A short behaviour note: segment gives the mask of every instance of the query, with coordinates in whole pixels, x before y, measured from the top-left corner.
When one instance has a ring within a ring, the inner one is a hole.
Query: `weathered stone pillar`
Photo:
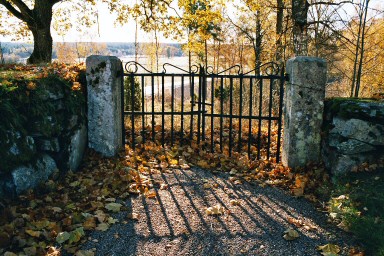
[[[114,156],[122,149],[123,142],[122,125],[122,115],[121,88],[123,76],[122,65],[121,61],[117,57],[109,56],[102,56],[94,55],[88,57],[86,61],[87,86],[88,96],[88,146],[107,157]]]
[[[321,162],[321,129],[323,118],[324,103],[327,65],[325,60],[313,57],[295,57],[287,61],[287,72],[289,76],[289,81],[286,86],[286,90],[284,102],[284,118],[283,131],[284,129],[282,159],[284,165],[293,168],[301,167],[311,162]]]

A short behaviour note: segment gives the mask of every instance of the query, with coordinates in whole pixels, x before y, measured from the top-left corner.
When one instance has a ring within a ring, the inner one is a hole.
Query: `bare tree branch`
[[[8,1],[4,0],[0,0],[0,4],[2,5],[16,17],[19,19],[24,21],[27,18],[24,15],[11,5]]]

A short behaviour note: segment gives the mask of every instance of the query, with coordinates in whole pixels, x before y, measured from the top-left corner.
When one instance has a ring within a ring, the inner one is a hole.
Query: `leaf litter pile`
[[[263,160],[250,161],[246,154],[235,153],[230,157],[224,154],[210,153],[200,150],[195,146],[161,147],[152,142],[148,142],[133,150],[127,146],[118,158],[103,158],[93,152],[88,152],[83,168],[75,173],[69,172],[63,177],[54,177],[37,189],[20,196],[17,201],[0,203],[0,255],[111,255],[115,248],[116,255],[135,255],[139,254],[160,255],[166,253],[186,255],[194,250],[193,255],[261,255],[280,255],[288,250],[297,255],[331,255],[346,254],[350,245],[339,233],[323,227],[326,223],[307,201],[297,197],[305,197],[316,202],[316,196],[312,192],[329,178],[320,166],[312,166],[305,172],[293,172],[279,164]],[[294,197],[270,187],[275,186],[287,189]],[[102,239],[113,240],[104,244]],[[320,220],[313,220],[313,215]]]

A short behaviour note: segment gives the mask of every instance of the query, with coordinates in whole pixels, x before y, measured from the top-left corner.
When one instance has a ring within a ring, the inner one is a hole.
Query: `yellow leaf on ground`
[[[325,256],[331,256],[338,255],[338,254],[340,251],[340,249],[338,245],[330,244],[325,244],[327,245],[319,246],[318,245],[317,250],[321,251],[320,253]]]
[[[292,229],[287,229],[284,233],[283,238],[288,241],[291,241],[297,239],[299,237],[299,233],[296,230]]]
[[[84,231],[82,227],[80,227],[76,229],[71,232],[70,231],[70,236],[69,240],[68,240],[70,244],[72,243],[76,243],[85,235]]]
[[[148,198],[155,199],[157,195],[156,191],[147,191],[149,192],[145,193],[145,196]]]
[[[67,232],[62,232],[58,234],[56,238],[56,242],[60,244],[65,242],[66,241],[70,238],[70,234]]]
[[[95,228],[96,226],[96,224],[95,217],[90,217],[88,218],[84,221],[83,226],[85,230],[89,230]]]
[[[109,225],[106,223],[100,223],[96,228],[96,230],[101,231],[105,231],[109,229]]]
[[[127,216],[128,219],[137,220],[139,219],[139,214],[137,213],[129,213]]]
[[[167,185],[169,184],[165,184],[164,183],[160,184],[160,190],[167,190],[169,186]]]
[[[203,188],[205,189],[209,189],[213,186],[212,185],[208,183],[204,183]]]
[[[26,230],[25,233],[27,233],[29,235],[33,237],[40,237],[41,233],[40,231],[28,230]]]
[[[91,250],[80,250],[76,252],[75,255],[76,256],[94,256],[95,254],[96,253]]]
[[[109,210],[110,211],[115,212],[119,212],[121,207],[122,207],[122,204],[118,203],[109,203],[105,205],[105,208]]]
[[[219,204],[216,204],[218,205],[212,207],[208,207],[206,210],[206,214],[209,215],[217,215],[224,214],[225,208]]]
[[[240,202],[237,200],[231,199],[233,200],[230,200],[231,205],[236,206],[240,205]]]
[[[16,256],[18,255],[12,252],[7,251],[7,252],[4,253],[4,256]]]

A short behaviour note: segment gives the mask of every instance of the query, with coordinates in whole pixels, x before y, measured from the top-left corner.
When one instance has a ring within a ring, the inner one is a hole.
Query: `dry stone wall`
[[[374,168],[383,167],[384,153],[384,102],[380,101],[345,99],[330,99],[326,101],[325,106],[322,146],[322,154],[326,167],[336,176],[342,175],[360,168]]]
[[[73,98],[70,87],[58,78],[53,77],[38,82],[39,91],[30,91],[29,99],[31,106],[22,116],[23,125],[18,128],[6,130],[4,137],[0,141],[0,150],[2,154],[0,161],[0,198],[11,198],[29,189],[34,188],[41,183],[45,181],[56,172],[71,170],[77,170],[81,163],[82,159],[87,143],[87,124],[85,115],[86,105],[84,98]],[[15,107],[17,110],[22,111],[23,107],[19,108]]]

